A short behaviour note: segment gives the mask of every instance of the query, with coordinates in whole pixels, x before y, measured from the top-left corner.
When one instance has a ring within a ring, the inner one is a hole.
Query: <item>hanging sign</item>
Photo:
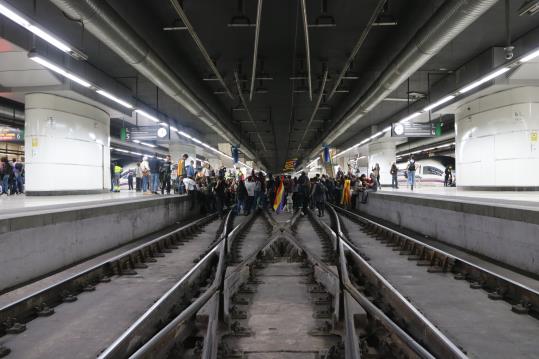
[[[391,137],[436,137],[436,129],[433,123],[394,123],[392,126]]]
[[[291,160],[287,160],[285,163],[283,171],[285,172],[294,171],[296,167],[297,161],[297,159],[293,159]]]
[[[158,126],[139,126],[137,127],[129,127],[122,129],[121,138],[128,142],[136,140],[141,141],[168,140],[168,130],[166,127]]]
[[[23,142],[24,140],[24,130],[8,127],[0,127],[0,142]]]

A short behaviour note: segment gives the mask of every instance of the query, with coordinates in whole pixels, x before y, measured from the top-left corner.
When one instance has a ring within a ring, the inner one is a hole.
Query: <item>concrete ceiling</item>
[[[377,4],[377,0],[327,0],[329,14],[335,19],[337,27],[309,29],[314,96],[312,101],[303,93],[293,92],[305,85],[302,81],[289,81],[290,75],[305,70],[305,49],[299,1],[265,1],[262,12],[258,68],[272,76],[274,80],[257,82],[255,86],[268,92],[255,93],[253,101],[248,104],[256,124],[252,126],[243,111],[231,111],[240,101],[214,92],[220,92],[222,88],[217,81],[202,81],[209,73],[209,69],[188,33],[184,31],[163,31],[163,27],[177,24],[177,16],[168,0],[137,1],[127,0],[107,0],[115,9],[175,69],[195,85],[194,91],[209,93],[218,105],[231,115],[231,125],[241,129],[243,139],[252,142],[272,171],[279,171],[287,158],[302,158],[335,121],[335,109],[351,105],[444,1],[440,0],[389,0],[385,15],[392,17],[398,22],[397,26],[377,27],[372,30],[354,62],[353,71],[359,74],[359,80],[345,80],[344,87],[350,92],[336,94],[328,104],[333,110],[319,111],[298,151],[298,145],[313,109],[320,76],[327,65],[331,79],[336,78],[353,46]],[[176,119],[183,125],[206,135],[207,141],[216,146],[220,140],[209,128],[156,88],[149,79],[142,77],[111,50],[83,29],[78,22],[70,20],[48,1],[10,0],[13,5],[88,54],[90,64],[120,83],[137,98]],[[238,15],[238,0],[183,0],[184,9],[199,36],[223,75],[229,88],[234,89],[233,72],[237,71],[249,80],[253,58],[254,28],[231,28],[227,26],[233,16]],[[460,35],[392,94],[391,98],[406,99],[409,90],[427,94],[430,85],[468,61],[494,46],[503,46],[505,40],[503,0],[501,1]],[[384,101],[335,143],[336,146],[352,141],[357,134],[407,108],[407,102]],[[516,10],[522,1],[513,2],[512,25],[513,38],[517,38],[537,27],[537,16],[518,17]],[[6,55],[0,54],[0,85],[7,87],[10,83],[9,64],[19,60],[7,50]],[[311,24],[321,13],[322,0],[307,0],[307,14]],[[256,17],[256,0],[244,0],[246,16],[254,23]],[[34,77],[46,83],[47,74]],[[35,65],[28,65],[30,70],[41,72]],[[28,35],[29,48],[34,40]]]

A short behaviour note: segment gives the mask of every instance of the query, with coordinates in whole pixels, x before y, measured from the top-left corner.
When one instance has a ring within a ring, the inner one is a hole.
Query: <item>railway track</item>
[[[201,259],[191,276],[195,280],[197,268],[210,263],[212,282],[202,287],[196,295],[190,298],[188,306],[177,315],[169,315],[176,302],[162,298],[100,355],[100,359],[111,358],[241,358],[252,359],[275,358],[297,359],[304,358],[427,358],[442,357],[429,351],[437,350],[448,358],[465,358],[466,356],[439,332],[434,332],[443,347],[423,346],[395,321],[369,300],[368,296],[351,284],[349,270],[359,270],[359,265],[348,257],[353,249],[328,227],[314,219],[295,215],[285,223],[275,221],[269,213],[258,213],[237,226],[219,241],[205,257]],[[156,331],[155,323],[161,323]],[[226,227],[230,226],[230,215]]]
[[[206,219],[206,228],[213,225],[212,236],[203,244],[198,240],[197,253],[192,251],[183,276],[168,283],[168,290],[155,298],[137,318],[124,325],[122,331],[106,338],[107,346],[98,347],[93,340],[80,348],[78,342],[71,342],[72,350],[62,353],[55,345],[56,332],[52,334],[51,348],[40,347],[40,358],[78,358],[98,356],[102,359],[118,358],[253,359],[281,358],[290,359],[423,358],[528,357],[530,344],[499,349],[499,343],[484,342],[481,352],[454,332],[461,330],[468,336],[465,323],[454,323],[450,328],[442,319],[451,320],[452,301],[443,299],[456,289],[446,282],[463,284],[468,282],[452,278],[457,274],[473,280],[458,270],[458,259],[439,261],[441,254],[434,255],[411,240],[352,213],[330,208],[328,217],[321,220],[311,215],[302,216],[298,213],[285,222],[278,222],[274,214],[259,212],[234,223],[235,217],[230,213],[222,223]],[[137,275],[119,275],[118,269],[148,271],[153,267],[137,269],[136,263],[146,263],[151,254],[140,256],[140,251],[131,251],[129,258],[108,266],[106,278],[111,276],[113,282],[125,277],[133,278]],[[488,300],[488,294],[470,289],[468,284],[464,290],[485,298],[488,304],[505,305],[503,313],[519,320],[537,325],[532,306],[523,314],[511,311],[511,300]],[[53,318],[41,318],[28,322],[29,327],[42,319],[44,328],[51,331],[54,325],[47,321],[59,316],[63,308],[69,308],[71,304],[59,304]],[[79,291],[80,302],[85,296],[93,303],[102,299],[93,296],[111,283],[98,284],[96,291],[88,295]],[[155,276],[166,277],[179,268],[164,263]],[[0,340],[7,347],[15,342],[4,339],[9,336],[27,340],[21,334],[5,334]],[[157,277],[149,277],[139,287],[151,291],[151,284]],[[432,311],[424,301],[434,298],[439,301]],[[464,311],[467,304],[461,294],[452,293],[461,304]],[[407,287],[398,278],[414,279],[415,288],[409,282]],[[488,332],[475,335],[475,342],[483,341]],[[13,351],[9,357],[32,357]],[[449,292],[445,294],[436,281],[441,281]],[[472,311],[468,308],[471,324],[476,324]],[[101,320],[107,325],[114,320],[112,316]],[[496,308],[484,305],[495,314],[499,314]],[[114,310],[130,311],[126,302],[123,308]],[[428,296],[425,292],[439,291]],[[136,284],[126,283],[128,288]]]
[[[536,358],[539,347],[534,338],[539,332],[537,317],[538,292],[530,287],[452,254],[357,214],[337,207],[332,207],[333,217],[324,224],[337,231],[351,251],[359,254],[348,260],[357,262],[358,267],[371,267],[380,274],[375,275],[366,271],[358,272],[350,271],[353,285],[364,290],[380,308],[386,307],[391,315],[416,338],[420,338],[423,329],[413,330],[417,326],[408,317],[407,311],[398,305],[398,296],[404,297],[416,307],[441,332],[462,348],[471,358]],[[393,284],[397,290],[387,289]]]
[[[224,235],[225,223],[217,220],[216,215],[211,215],[167,232],[158,237],[66,278],[46,288],[0,308],[0,355],[12,358],[93,358],[110,343],[110,338],[120,333],[164,292],[207,253]],[[189,288],[184,288],[186,297],[196,294],[198,285],[203,286],[202,281],[209,280],[210,268],[216,263],[206,263],[198,269],[202,274],[195,286],[192,282]],[[175,310],[179,313],[183,308],[179,302]]]

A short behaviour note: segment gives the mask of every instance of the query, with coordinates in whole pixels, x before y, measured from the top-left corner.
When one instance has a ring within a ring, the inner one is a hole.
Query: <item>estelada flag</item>
[[[274,202],[273,207],[277,214],[283,211],[285,202],[284,183],[284,178],[285,177],[281,176],[280,184],[276,193]]]

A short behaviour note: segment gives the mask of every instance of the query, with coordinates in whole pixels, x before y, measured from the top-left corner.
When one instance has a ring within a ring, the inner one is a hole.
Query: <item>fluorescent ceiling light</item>
[[[157,123],[160,122],[157,118],[142,110],[138,109],[136,109],[135,112],[144,117],[151,120],[152,121]]]
[[[142,153],[130,151],[131,154],[137,155],[141,156],[142,154]]]
[[[389,126],[385,128],[382,130],[383,133],[387,132],[391,130],[391,126]]]
[[[537,57],[539,57],[539,50],[537,50],[524,57],[519,61],[523,63],[524,63],[529,61]]]
[[[417,113],[414,113],[400,120],[399,123],[403,123],[415,118],[421,115],[421,113],[419,112],[415,112]]]
[[[154,148],[158,146],[156,146],[154,145],[146,142],[142,142],[141,140],[140,144],[150,147]]]
[[[459,90],[459,93],[463,94],[497,77],[510,70],[510,68],[509,67],[505,67],[500,69],[469,85]]]
[[[450,101],[456,97],[453,95],[449,95],[430,105],[424,108],[423,111],[427,112],[445,103]]]
[[[166,127],[168,127],[168,124],[163,122],[161,122],[160,125]]]
[[[44,30],[40,27],[34,24],[33,24],[22,15],[17,12],[16,10],[8,8],[8,7],[1,3],[0,4],[0,13],[14,22],[23,27],[34,34],[52,45],[62,51],[67,53],[74,54],[78,52],[73,50],[70,46],[61,40]],[[76,55],[80,55],[80,53]]]
[[[178,129],[176,127],[172,126],[170,126],[170,128],[173,132],[174,131],[178,132]]]
[[[84,87],[88,88],[92,85],[87,81],[75,75],[70,73],[62,68],[39,56],[35,54],[30,54],[29,57],[30,59],[43,66],[54,72],[59,74],[79,84]]]
[[[139,142],[141,141],[135,139],[133,140],[131,141],[138,144],[141,143]]]
[[[179,134],[189,139],[192,139],[192,137],[186,133],[182,131],[178,131]]]
[[[127,108],[132,109],[133,107],[132,105],[125,101],[120,99],[109,93],[103,90],[99,89],[100,90],[96,90],[97,93],[119,104]]]
[[[68,53],[72,51],[71,47],[62,41],[56,38],[42,29],[37,26],[33,25],[28,25],[27,29],[36,35],[57,48],[62,51]]]

